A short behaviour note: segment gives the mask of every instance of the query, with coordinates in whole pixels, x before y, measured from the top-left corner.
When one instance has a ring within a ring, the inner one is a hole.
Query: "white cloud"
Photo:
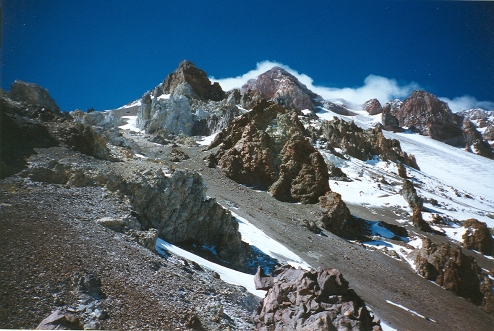
[[[362,104],[369,99],[376,98],[383,104],[394,99],[404,99],[408,97],[413,90],[421,89],[418,83],[412,82],[407,84],[401,85],[394,79],[384,77],[375,75],[370,75],[365,78],[362,86],[358,87],[353,87],[337,88],[314,85],[313,79],[306,74],[302,74],[285,65],[278,62],[270,61],[257,62],[256,68],[240,76],[228,78],[217,79],[211,76],[209,80],[219,82],[223,89],[227,91],[235,88],[239,88],[250,79],[255,79],[261,74],[269,70],[274,66],[278,66],[284,69],[294,76],[310,90],[320,95],[327,100],[332,100],[343,99],[357,105]],[[487,101],[479,101],[470,96],[463,96],[452,99],[444,98],[438,98],[448,103],[453,112],[461,111],[461,110],[480,107],[486,109],[494,109],[494,103]]]
[[[441,97],[439,99],[447,103],[452,111],[455,112],[461,111],[467,109],[478,108],[482,108],[488,110],[494,110],[494,102],[486,101],[479,101],[475,98],[466,94],[465,96],[457,97],[452,99]]]

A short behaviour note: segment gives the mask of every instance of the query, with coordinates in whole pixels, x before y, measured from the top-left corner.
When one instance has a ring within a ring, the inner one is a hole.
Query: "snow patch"
[[[121,126],[118,127],[123,130],[127,130],[140,133],[144,131],[136,127],[137,116],[122,116],[122,119],[126,120],[126,124]]]

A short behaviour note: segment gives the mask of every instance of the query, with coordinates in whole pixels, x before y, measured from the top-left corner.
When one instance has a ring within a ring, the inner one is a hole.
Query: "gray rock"
[[[18,101],[28,105],[32,105],[49,110],[56,113],[60,113],[60,110],[54,99],[50,96],[48,91],[37,84],[24,82],[17,79],[11,86],[9,95],[12,100]]]

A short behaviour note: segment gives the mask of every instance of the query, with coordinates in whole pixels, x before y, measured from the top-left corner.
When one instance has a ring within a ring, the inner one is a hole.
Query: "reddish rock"
[[[186,82],[190,87],[193,93],[200,99],[218,101],[222,100],[225,96],[225,94],[220,85],[216,81],[213,85],[208,78],[206,72],[196,67],[191,61],[183,60],[179,65],[179,67],[173,72],[168,75],[162,84],[163,93],[168,94],[172,94],[177,87]]]
[[[398,175],[403,178],[407,178],[407,174],[405,166],[401,163],[398,163]]]
[[[375,115],[380,114],[383,112],[383,109],[380,103],[377,99],[371,99],[367,101],[366,101],[363,106],[364,110],[368,112],[370,116],[371,115]]]
[[[410,257],[414,260],[417,272],[426,279],[433,281],[448,290],[471,301],[473,304],[481,306],[483,310],[492,315],[494,314],[494,302],[492,294],[492,281],[485,272],[482,271],[473,257],[463,254],[460,247],[451,247],[450,243],[435,244],[427,237],[422,240],[422,247],[411,252]]]
[[[403,101],[400,107],[395,109],[390,113],[398,119],[400,127],[411,127],[421,134],[429,136],[435,140],[452,142],[462,139],[462,133],[461,128],[462,117],[457,115],[453,114],[446,103],[440,100],[432,94],[425,91],[418,90],[412,92],[409,98]]]
[[[261,75],[260,75],[255,79],[251,79],[241,87],[241,94],[249,94],[249,98],[253,97],[250,95],[255,95],[255,92],[248,92],[251,91],[256,91],[261,98],[275,102],[288,109],[295,110],[301,110],[305,109],[314,110],[313,99],[321,97],[311,91],[294,76],[289,73],[285,70],[279,67],[274,67]]]
[[[249,112],[233,120],[228,127],[218,134],[209,149],[221,146],[215,156],[218,165],[227,176],[239,183],[245,184],[261,190],[269,190],[275,198],[283,201],[309,203],[316,203],[319,197],[329,190],[329,178],[327,166],[322,156],[303,135],[305,130],[295,112],[288,114],[284,108],[274,103],[262,100]]]
[[[463,241],[463,246],[468,249],[473,249],[485,254],[489,255],[493,255],[494,245],[494,241],[490,232],[486,224],[475,219],[469,219],[463,222],[463,227],[467,228],[467,230],[462,237]]]

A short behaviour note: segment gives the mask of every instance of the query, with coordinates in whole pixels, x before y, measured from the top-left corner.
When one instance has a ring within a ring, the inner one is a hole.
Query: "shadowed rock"
[[[259,276],[259,281],[268,292],[262,300],[254,316],[254,320],[258,330],[375,330],[381,330],[379,322],[375,321],[367,309],[363,300],[349,287],[349,283],[345,280],[338,269],[319,269],[315,271],[308,271],[287,266],[283,266],[275,271],[273,276]]]

